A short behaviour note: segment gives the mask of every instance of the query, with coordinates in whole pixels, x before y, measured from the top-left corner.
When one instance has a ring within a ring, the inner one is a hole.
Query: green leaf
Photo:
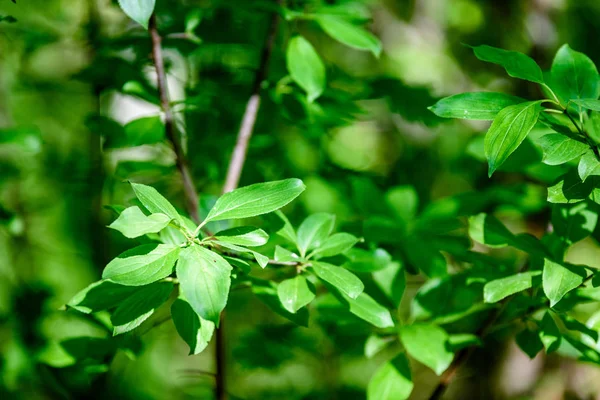
[[[352,248],[359,240],[354,236],[350,234],[346,233],[337,233],[332,235],[326,239],[315,249],[314,254],[317,259],[325,257],[329,257],[344,253]]]
[[[594,343],[598,342],[599,337],[599,333],[595,330],[580,322],[574,318],[566,314],[558,314],[563,323],[568,330],[576,331],[581,333],[589,337]]]
[[[317,276],[324,281],[332,285],[352,299],[356,299],[364,290],[364,285],[358,277],[346,269],[323,262],[313,262],[312,265],[314,271]]]
[[[315,290],[311,283],[302,275],[295,276],[296,277],[282,281],[277,288],[277,294],[284,308],[291,313],[296,313],[301,308],[310,303],[315,297]]]
[[[556,133],[550,133],[541,137],[538,141],[542,148],[543,154],[543,162],[548,165],[559,165],[570,161],[584,154],[590,147],[586,144],[572,139],[564,135]]]
[[[116,307],[122,301],[137,291],[139,287],[126,286],[104,280],[93,283],[75,295],[66,305],[80,312],[87,314],[104,310]]]
[[[481,213],[475,216],[469,217],[469,236],[476,242],[492,247],[503,247],[512,243],[513,243],[515,237],[498,219],[491,215]]]
[[[585,122],[585,130],[588,134],[588,135],[592,140],[594,144],[600,143],[600,112],[591,112],[588,118]]]
[[[216,221],[228,219],[238,219],[251,217],[268,213],[276,210],[286,205],[293,200],[305,190],[305,186],[300,179],[287,179],[285,180],[254,184],[240,188],[225,194],[219,198],[203,222],[203,225],[210,221]]]
[[[373,358],[377,354],[394,342],[395,338],[388,336],[383,337],[376,334],[371,334],[365,342],[364,353],[367,358]]]
[[[237,227],[218,232],[213,236],[220,241],[242,246],[248,246],[252,247],[261,246],[267,243],[269,236],[264,230],[253,227]]]
[[[297,236],[297,243],[301,256],[304,257],[307,251],[316,248],[320,247],[333,230],[335,219],[335,215],[324,213],[317,213],[310,216],[304,220],[298,229]]]
[[[550,301],[550,306],[552,307],[566,295],[570,291],[581,285],[586,276],[585,270],[580,267],[564,264],[560,264],[545,258],[544,264],[542,280],[544,292]]]
[[[150,233],[157,233],[166,227],[170,223],[171,218],[164,214],[158,213],[147,216],[135,205],[124,210],[114,222],[109,227],[122,233],[125,237],[134,238]]]
[[[533,277],[540,275],[541,271],[528,271],[488,282],[484,287],[484,301],[487,303],[492,303],[497,302],[511,295],[533,287]]]
[[[391,262],[383,269],[373,272],[373,277],[374,281],[395,307],[399,307],[406,285],[405,271],[402,265],[398,262]]]
[[[551,221],[555,233],[561,237],[569,245],[584,239],[592,234],[596,227],[598,220],[598,213],[597,206],[592,206],[592,203],[583,202],[570,205],[555,204],[552,209],[552,214]]]
[[[586,109],[594,111],[600,111],[600,100],[594,99],[575,99],[570,101],[573,103]]]
[[[436,325],[430,324],[414,324],[401,327],[399,332],[401,341],[409,355],[430,368],[439,376],[448,368],[453,359],[453,354],[449,349],[447,344],[448,338],[448,334],[443,329]]]
[[[410,367],[407,359],[403,354],[399,354],[395,359],[380,366],[376,371],[369,382],[367,390],[367,400],[404,400],[409,398],[414,386],[411,375]]]
[[[555,56],[551,69],[551,80],[550,84],[556,94],[564,105],[570,100],[581,99],[597,99],[600,93],[600,77],[595,65],[585,54],[572,50],[566,43],[558,51]]]
[[[284,308],[278,296],[277,289],[273,283],[268,281],[252,278],[252,290],[255,295],[273,311],[298,325],[308,327],[309,314],[307,308],[301,308],[295,313],[290,312]]]
[[[255,259],[261,268],[265,268],[268,265],[269,259],[267,256],[262,255],[262,254],[247,248],[236,245],[228,242],[224,242],[217,240],[216,243],[220,246],[236,252],[241,253],[251,254]]]
[[[183,219],[170,202],[166,199],[154,188],[146,185],[141,184],[131,183],[131,185],[137,198],[150,213],[161,213],[166,215],[172,219],[177,221],[182,225],[184,224]]]
[[[276,261],[285,262],[297,262],[303,260],[299,256],[292,252],[286,249],[279,246],[276,246],[274,254],[274,258]]]
[[[543,74],[540,68],[534,60],[528,56],[520,52],[510,51],[485,45],[472,47],[476,57],[480,60],[500,65],[505,69],[509,76],[534,82],[544,84]]]
[[[198,245],[193,245],[182,250],[176,267],[181,293],[200,317],[213,322],[218,325],[220,313],[226,306],[231,282],[230,275],[232,267],[219,255]]]
[[[558,327],[549,312],[546,312],[540,324],[539,337],[544,346],[547,354],[557,350],[560,345],[561,341],[561,335]]]
[[[600,187],[600,178],[593,176],[586,179],[586,182],[582,182],[577,172],[571,171],[560,177],[556,183],[548,188],[548,193],[547,200],[551,203],[575,203],[583,201],[588,198],[594,200],[598,198],[598,193],[596,188]]]
[[[525,329],[516,335],[516,342],[520,349],[525,353],[532,359],[545,347],[541,340],[539,336],[538,332],[527,329]]]
[[[468,347],[478,346],[482,346],[482,340],[477,335],[465,333],[466,334],[455,334],[449,335],[448,340],[448,344],[450,351],[455,352]]]
[[[291,243],[296,244],[297,240],[295,231],[293,227],[287,217],[278,209],[275,213],[284,223],[283,227],[276,233],[278,234],[291,242]]]
[[[206,348],[215,330],[215,324],[210,321],[202,319],[194,310],[186,300],[182,298],[178,298],[171,306],[171,315],[176,329],[181,338],[190,346],[190,355],[198,354]]]
[[[344,19],[331,15],[319,15],[316,20],[325,32],[334,39],[352,48],[360,50],[366,50],[372,52],[375,57],[379,57],[382,50],[382,45],[379,39],[366,30]]]
[[[122,143],[122,147],[131,147],[159,143],[165,139],[165,126],[160,116],[153,116],[151,117],[145,117],[134,120],[128,123],[124,126],[125,138],[117,142]]]
[[[471,120],[493,120],[501,110],[509,106],[525,102],[520,98],[502,93],[490,92],[472,92],[470,93],[464,93],[444,98],[440,100],[434,105],[428,108],[435,114],[440,117],[447,118],[455,118]]]
[[[381,329],[393,327],[394,323],[389,310],[378,303],[372,298],[364,292],[354,299],[351,298],[341,292],[340,292],[343,298],[349,307],[349,311],[353,314],[375,326]]]
[[[154,10],[155,4],[155,0],[119,0],[119,4],[123,11],[132,19],[137,22],[141,25],[146,29],[148,29],[149,20]]]
[[[541,110],[540,101],[532,101],[506,107],[498,113],[485,137],[485,142],[484,146],[489,165],[489,176],[491,176],[496,169],[505,162],[508,158],[520,145],[537,122]]]
[[[325,67],[321,59],[309,41],[301,36],[296,36],[289,40],[286,56],[287,68],[292,78],[301,88],[307,92],[308,101],[312,102],[318,98],[324,91],[326,84],[326,74]]]
[[[158,282],[141,287],[135,292],[120,303],[110,318],[114,328],[113,334],[116,335],[130,331],[138,326],[153,314],[154,311],[168,299],[173,289],[173,284],[170,282]]]
[[[584,183],[589,176],[600,176],[600,163],[597,157],[594,152],[590,148],[583,155],[580,160],[578,167],[578,172],[579,176]]]
[[[179,255],[180,247],[175,245],[163,244],[148,244],[136,247],[121,254],[107,265],[103,272],[103,279],[108,279],[119,284],[133,286],[142,286],[159,280],[168,276],[172,273],[174,265]]]

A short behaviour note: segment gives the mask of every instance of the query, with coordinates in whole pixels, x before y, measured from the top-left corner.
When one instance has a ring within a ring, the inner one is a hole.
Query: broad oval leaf
[[[527,272],[520,273],[488,282],[484,287],[484,302],[489,303],[497,302],[509,296],[530,288],[533,286],[533,277],[540,275],[541,271],[529,271]]]
[[[131,147],[159,143],[163,141],[165,137],[165,126],[160,116],[150,116],[136,119],[127,123],[124,127],[125,136],[118,142],[121,146],[119,147]]]
[[[123,11],[132,19],[137,22],[145,28],[148,29],[149,20],[154,10],[156,0],[119,0],[119,4]]]
[[[407,358],[401,353],[391,361],[384,364],[377,369],[369,382],[367,390],[367,400],[404,400],[409,398],[414,386],[412,379],[410,368]]]
[[[581,267],[570,265],[557,263],[545,258],[542,278],[543,288],[544,292],[550,301],[550,306],[552,307],[562,299],[567,293],[581,285],[586,277],[585,270]]]
[[[566,43],[558,51],[555,56],[551,69],[551,80],[550,84],[556,94],[565,106],[569,100],[580,99],[597,99],[600,93],[600,77],[596,67],[592,61],[585,54],[572,50]]]
[[[351,313],[377,327],[383,329],[393,327],[394,323],[389,310],[381,305],[370,296],[363,292],[354,299],[349,297],[343,293],[341,293],[348,305]]]
[[[348,233],[341,232],[343,233],[337,233],[332,235],[323,241],[321,245],[314,251],[316,257],[318,258],[329,257],[344,253],[352,248],[359,240],[355,236]]]
[[[442,99],[432,106],[428,108],[439,117],[448,118],[455,118],[471,120],[493,120],[500,111],[506,107],[524,102],[524,100],[520,98],[502,93],[492,92],[474,92],[470,93],[464,93],[451,96]]]
[[[407,325],[400,328],[400,338],[407,352],[414,358],[434,371],[437,375],[441,375],[448,367],[452,361],[454,357],[447,344],[448,340],[448,334],[443,329],[436,325],[432,324],[420,324]]]
[[[135,205],[124,210],[114,222],[108,226],[109,228],[114,229],[122,233],[125,237],[134,238],[150,233],[156,233],[167,227],[171,220],[170,216],[160,213],[152,214],[147,216]]]
[[[520,349],[532,359],[542,350],[544,346],[540,338],[539,331],[536,331],[526,328],[518,333],[515,338],[516,342]]]
[[[475,216],[469,217],[469,236],[476,242],[492,247],[503,247],[512,243],[516,237],[496,218],[492,215],[481,213]]]
[[[120,303],[111,317],[111,321],[114,329],[113,334],[116,335],[130,331],[138,326],[153,314],[154,311],[168,299],[173,289],[173,284],[170,282],[158,282],[141,287]]]
[[[285,309],[279,299],[276,287],[273,282],[252,278],[252,291],[259,299],[273,311],[285,318],[286,318],[298,325],[308,327],[309,314],[307,308],[300,308],[296,313],[292,313]]]
[[[143,184],[131,183],[131,185],[137,198],[150,213],[162,213],[179,222],[183,225],[184,224],[183,219],[169,201],[165,198],[154,188]]]
[[[182,294],[197,314],[202,318],[213,322],[218,325],[220,313],[226,306],[231,282],[230,276],[232,267],[218,254],[197,245],[193,245],[182,250],[176,268]]]
[[[505,162],[508,158],[520,145],[537,122],[541,110],[540,101],[532,101],[519,104],[507,107],[501,111],[494,120],[485,137],[485,142],[484,147],[489,166],[489,176],[491,176],[496,169]]]
[[[87,314],[104,310],[116,307],[122,301],[139,289],[137,287],[121,285],[110,281],[102,280],[91,284],[87,287],[75,295],[66,305],[80,312]]]
[[[297,245],[301,255],[303,258],[305,256],[307,251],[316,248],[320,247],[325,240],[330,234],[334,227],[335,217],[333,214],[323,213],[317,213],[310,216],[304,220],[298,229],[297,236]]]
[[[190,355],[198,354],[206,348],[215,330],[215,324],[210,321],[202,319],[194,310],[186,300],[182,298],[178,298],[171,306],[171,316],[177,331],[181,338],[187,343],[190,348]]]
[[[374,56],[379,57],[382,50],[382,44],[378,38],[368,31],[342,18],[331,15],[318,15],[317,21],[323,30],[332,38],[350,47],[360,50],[366,50],[371,52]]]
[[[229,219],[238,219],[251,217],[268,213],[276,210],[288,204],[304,191],[305,187],[302,181],[298,179],[288,179],[284,180],[255,184],[240,188],[225,194],[219,198],[205,219],[202,224],[203,225],[210,221],[215,221]]]
[[[346,269],[323,262],[313,262],[312,266],[315,273],[319,278],[333,286],[352,299],[356,299],[364,290],[364,285],[358,277]]]
[[[284,308],[291,313],[296,313],[301,308],[310,303],[315,297],[315,290],[311,283],[302,275],[295,276],[296,277],[282,281],[277,288],[277,294]]]
[[[591,176],[600,176],[600,162],[598,158],[594,152],[590,148],[583,155],[580,160],[578,167],[578,173],[583,183]]]
[[[558,165],[566,163],[584,154],[589,149],[588,145],[579,141],[570,138],[564,135],[556,133],[543,135],[538,141],[543,150],[543,162],[548,165]]]
[[[321,59],[309,41],[301,36],[296,36],[290,40],[287,48],[286,57],[287,68],[292,78],[301,88],[307,92],[307,97],[309,102],[313,102],[323,93],[326,83],[326,74],[325,67]]]
[[[534,60],[528,56],[519,52],[506,50],[485,45],[472,47],[476,57],[480,60],[500,65],[505,69],[509,76],[537,83],[544,84],[544,79],[543,74],[540,68]]]
[[[110,262],[103,271],[103,279],[108,279],[119,284],[133,286],[142,286],[159,280],[168,276],[172,273],[174,264],[177,260],[180,250],[180,246],[165,244],[150,244],[146,245],[142,245],[124,252]]]
[[[220,241],[230,243],[241,246],[248,246],[252,247],[261,246],[267,243],[269,236],[264,230],[253,227],[246,226],[244,227],[237,227],[218,232],[213,236]]]

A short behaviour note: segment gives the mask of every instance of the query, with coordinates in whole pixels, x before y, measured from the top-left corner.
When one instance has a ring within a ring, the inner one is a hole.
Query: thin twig
[[[163,112],[165,117],[165,133],[168,139],[172,144],[175,155],[176,166],[182,178],[187,210],[195,224],[200,222],[199,213],[199,200],[195,185],[187,164],[182,146],[179,140],[174,118],[170,102],[161,43],[162,39],[157,28],[155,13],[150,18],[149,25],[149,30],[152,41],[152,55],[157,75],[157,83],[161,106]]]
[[[279,19],[278,13],[274,13],[272,17],[270,26],[266,41],[262,52],[260,62],[256,73],[250,98],[247,103],[240,127],[238,132],[236,144],[233,151],[229,165],[225,182],[223,189],[224,194],[237,188],[244,165],[250,139],[253,133],[258,112],[260,107],[261,97],[260,91],[263,82],[267,75],[268,67],[272,52],[276,36]],[[278,5],[281,0],[277,0]]]

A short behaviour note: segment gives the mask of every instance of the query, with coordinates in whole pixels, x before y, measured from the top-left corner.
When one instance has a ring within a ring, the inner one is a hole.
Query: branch
[[[179,138],[170,102],[161,43],[162,39],[157,28],[156,17],[153,13],[149,22],[149,30],[152,41],[152,55],[157,75],[157,83],[161,106],[163,112],[165,117],[165,133],[167,138],[172,144],[175,155],[176,166],[182,178],[187,210],[195,224],[200,222],[199,213],[199,199],[197,193]]]
[[[251,95],[247,103],[238,134],[236,144],[231,157],[223,190],[223,194],[238,188],[240,178],[246,158],[249,142],[253,132],[261,100],[260,90],[262,84],[266,77],[271,56],[276,36],[279,18],[275,12],[272,17],[269,30],[255,77],[252,90]],[[281,0],[276,0],[279,5]]]

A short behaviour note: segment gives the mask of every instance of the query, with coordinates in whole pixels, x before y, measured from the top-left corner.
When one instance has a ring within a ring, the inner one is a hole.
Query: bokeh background
[[[99,278],[106,263],[133,243],[105,227],[116,215],[103,205],[124,205],[133,199],[127,180],[154,185],[183,210],[183,192],[171,150],[164,140],[152,71],[149,34],[126,17],[114,2],[101,0],[0,0],[0,399],[73,399],[77,398],[170,399],[211,398],[214,348],[191,358],[171,323],[158,324],[160,314],[144,325],[108,356],[104,351],[108,334],[103,323],[61,308],[75,293]],[[456,195],[488,196],[506,207],[493,208],[513,231],[542,233],[548,214],[542,182],[551,181],[556,173],[534,165],[507,165],[503,173],[488,179],[482,157],[481,135],[486,123],[441,121],[426,109],[440,97],[472,90],[502,91],[532,99],[541,94],[528,82],[509,79],[500,68],[478,61],[464,44],[484,44],[526,52],[547,70],[557,49],[565,42],[600,63],[600,2],[593,0],[369,0],[337,2],[360,18],[373,16],[369,28],[382,40],[384,51],[380,59],[332,41],[311,21],[282,22],[241,184],[291,177],[303,178],[308,189],[286,212],[296,224],[310,212],[335,212],[339,228],[381,243],[394,257],[405,258],[392,240],[378,238],[363,222],[378,212],[378,198],[397,196],[412,205],[412,214],[452,211]],[[251,86],[270,17],[270,0],[157,0],[159,27],[167,37],[164,42],[171,96],[186,139],[188,156],[205,211],[219,192]],[[363,399],[368,380],[385,355],[369,359],[363,355],[369,327],[355,319],[327,312],[336,306],[323,298],[312,315],[310,328],[296,328],[267,309],[248,290],[233,290],[228,304],[226,329],[229,389],[235,399]],[[600,399],[600,370],[556,355],[529,360],[510,340],[501,337],[492,345],[480,350],[460,372],[447,395],[449,399]],[[328,87],[322,99],[309,105],[286,76],[284,44],[294,32],[302,32],[315,46],[327,64]],[[591,238],[575,246],[568,255],[571,261],[594,265],[600,258],[596,239]],[[438,379],[430,371],[414,362],[415,399],[427,398]],[[425,279],[410,274],[400,316],[409,314],[410,300]],[[188,20],[199,22],[194,32],[200,41],[177,38]],[[117,138],[126,130],[128,137],[143,136],[143,146],[124,147]],[[288,5],[297,9],[323,6],[334,2],[289,0]],[[502,250],[497,256],[516,261],[524,255]],[[582,309],[582,315],[591,317],[595,309]],[[274,270],[272,277],[285,277],[285,272]],[[135,125],[128,122],[147,116]]]

